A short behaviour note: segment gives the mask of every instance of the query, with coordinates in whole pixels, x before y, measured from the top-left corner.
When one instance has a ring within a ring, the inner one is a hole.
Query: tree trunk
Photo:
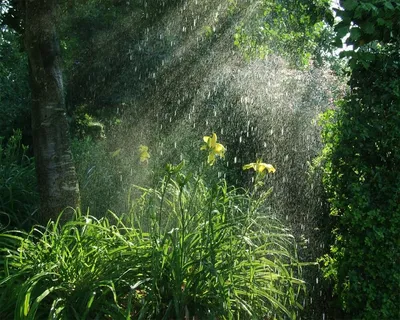
[[[33,144],[41,203],[41,208],[38,221],[45,224],[49,219],[56,219],[61,211],[67,208],[77,208],[79,204],[79,189],[70,145],[67,118],[66,118],[62,72],[60,66],[60,53],[56,30],[56,0],[25,0],[25,45],[29,59],[30,77],[32,97],[32,118]],[[63,220],[69,219],[69,215],[66,211],[63,216]]]

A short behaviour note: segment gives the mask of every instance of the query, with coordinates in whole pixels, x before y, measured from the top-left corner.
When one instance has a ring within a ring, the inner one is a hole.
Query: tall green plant
[[[16,231],[0,234],[0,302],[2,306],[0,314],[3,318],[28,319],[56,318],[61,319],[194,319],[288,318],[295,319],[297,310],[302,306],[296,301],[304,285],[300,277],[301,268],[297,260],[294,240],[281,223],[264,212],[263,205],[270,191],[262,191],[260,182],[255,190],[250,191],[228,187],[224,179],[209,186],[199,175],[185,174],[182,162],[179,166],[167,165],[167,172],[156,188],[136,188],[140,196],[132,196],[130,211],[121,217],[113,215],[100,219],[77,213],[75,219],[61,226],[57,222],[51,222],[45,227],[35,227],[28,233]],[[209,152],[215,152],[214,145],[210,144]]]
[[[304,283],[299,278],[299,265],[294,251],[293,238],[280,224],[277,220],[262,212],[262,205],[268,193],[259,193],[253,198],[252,194],[243,190],[228,187],[223,179],[219,184],[209,186],[199,177],[192,177],[183,173],[180,167],[169,167],[169,172],[157,189],[145,189],[139,202],[133,204],[134,212],[141,212],[144,216],[135,216],[135,221],[143,223],[147,219],[145,225],[150,226],[153,235],[152,274],[143,311],[152,310],[151,318],[170,318],[181,319],[190,315],[198,319],[215,318],[230,319],[280,315],[295,319],[296,310],[301,307],[296,301]]]
[[[338,104],[338,108],[325,124],[324,138],[326,145],[324,152],[326,157],[324,182],[329,194],[332,214],[336,218],[335,243],[332,247],[330,255],[325,257],[325,274],[334,280],[336,291],[344,309],[351,319],[400,319],[400,237],[398,231],[400,227],[400,175],[397,169],[400,165],[400,112],[398,107],[400,103],[399,29],[400,5],[399,1],[358,1],[348,0],[340,2],[344,9],[337,11],[342,20],[336,27],[339,38],[348,32],[350,36],[346,43],[354,45],[356,50],[342,54],[351,57],[349,65],[352,71],[350,80],[351,92]]]

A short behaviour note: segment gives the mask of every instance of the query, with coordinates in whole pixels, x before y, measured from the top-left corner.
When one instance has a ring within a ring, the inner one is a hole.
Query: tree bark
[[[25,0],[25,47],[29,58],[30,80],[32,96],[32,119],[33,145],[38,179],[41,204],[41,208],[38,221],[45,224],[49,219],[56,219],[62,210],[71,211],[79,206],[79,188],[74,163],[70,146],[68,127],[65,108],[64,91],[62,75],[60,64],[60,53],[56,30],[56,0]],[[63,220],[68,220],[69,214],[64,211]]]

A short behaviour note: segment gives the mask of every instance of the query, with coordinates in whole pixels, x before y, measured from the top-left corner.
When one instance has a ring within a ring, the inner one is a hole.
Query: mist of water
[[[286,221],[300,241],[299,248],[303,261],[311,261],[324,252],[325,235],[321,227],[321,217],[324,213],[325,202],[319,175],[309,175],[309,165],[321,150],[320,129],[317,123],[318,115],[330,106],[337,80],[327,71],[311,65],[301,70],[293,69],[282,57],[271,55],[264,59],[245,60],[233,44],[233,35],[238,24],[251,20],[254,9],[251,5],[234,15],[229,14],[226,6],[217,1],[201,0],[195,1],[179,1],[157,20],[150,22],[138,32],[129,20],[121,21],[118,34],[108,33],[107,47],[117,47],[115,71],[110,71],[109,87],[102,93],[116,97],[112,104],[117,105],[122,114],[122,124],[107,138],[114,149],[123,148],[125,157],[121,164],[126,165],[131,173],[129,177],[121,175],[121,180],[139,184],[148,180],[152,170],[130,169],[134,166],[132,158],[139,144],[149,145],[151,155],[151,161],[160,166],[167,162],[178,162],[184,158],[195,167],[201,162],[200,147],[202,136],[216,132],[220,142],[227,147],[226,159],[218,164],[219,177],[223,169],[225,177],[233,184],[250,183],[249,173],[241,171],[242,165],[260,158],[276,167],[276,173],[268,177],[267,184],[274,188],[268,206],[270,212]],[[313,296],[318,296],[320,291],[318,271],[310,287],[315,294],[303,302],[315,319],[325,319],[326,315],[322,307],[313,306]]]

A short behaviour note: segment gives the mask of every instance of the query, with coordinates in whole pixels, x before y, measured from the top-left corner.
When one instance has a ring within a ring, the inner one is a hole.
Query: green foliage
[[[70,319],[177,319],[189,318],[206,319],[263,318],[280,319],[286,317],[294,320],[299,306],[297,299],[304,283],[298,278],[300,270],[296,257],[293,237],[281,226],[280,222],[265,214],[262,209],[262,204],[266,199],[268,191],[254,195],[248,191],[228,187],[224,180],[209,187],[201,177],[184,174],[182,165],[167,167],[167,173],[155,189],[136,188],[140,195],[132,198],[130,213],[118,218],[111,214],[110,218],[97,219],[88,215],[77,214],[75,219],[60,227],[57,222],[50,222],[46,228],[34,227],[30,233],[12,232],[1,234],[0,302],[2,306],[0,312],[1,318],[32,319],[45,318]]]
[[[341,27],[351,31],[349,43],[359,49],[348,54],[352,58],[349,65],[352,71],[350,82],[352,90],[327,117],[323,137],[326,144],[324,154],[326,161],[324,182],[330,198],[331,212],[336,221],[335,235],[336,239],[330,254],[324,258],[325,275],[334,281],[337,293],[344,309],[352,319],[400,319],[400,235],[398,231],[400,227],[400,175],[397,169],[400,164],[400,110],[400,65],[398,27],[392,29],[398,22],[399,3],[387,1],[342,1],[344,11],[339,12],[344,20],[337,26],[338,36],[342,36]],[[392,19],[393,25],[375,24],[376,19],[388,19]],[[386,26],[390,32],[389,39],[386,30]],[[368,24],[374,24],[374,29]]]
[[[105,132],[104,125],[99,121],[98,121],[92,116],[87,113],[87,106],[83,105],[78,107],[75,111],[73,119],[74,120],[71,126],[71,130],[73,135],[82,139],[89,138],[89,137],[94,140],[100,140],[105,138]]]
[[[387,51],[390,50],[395,52],[398,48],[400,41],[400,2],[387,0],[364,0],[360,1],[354,0],[343,0],[339,2],[343,8],[336,10],[337,16],[342,20],[335,26],[336,36],[336,45],[341,48],[343,44],[343,38],[349,34],[345,42],[347,46],[352,46],[353,50],[344,51],[340,55],[352,58],[349,64],[352,69],[356,69],[360,65],[365,68],[368,68],[375,58],[374,52],[381,50]]]
[[[337,290],[345,309],[356,319],[393,319],[399,317],[400,285],[400,267],[398,263],[400,238],[398,231],[400,227],[399,193],[400,177],[396,169],[400,163],[399,145],[400,127],[400,114],[398,108],[400,101],[400,87],[399,78],[400,74],[397,62],[379,57],[375,63],[357,79],[358,88],[342,103],[332,127],[326,127],[325,138],[329,147],[325,182],[331,197],[332,214],[337,215],[339,220],[336,231],[336,244],[332,249],[333,265],[326,270],[336,272]]]
[[[30,227],[32,224],[32,216],[38,207],[38,199],[37,184],[33,159],[26,155],[27,147],[21,144],[21,131],[17,129],[5,144],[3,140],[0,136],[0,229],[7,227]]]
[[[337,16],[342,20],[334,27],[337,33],[337,43],[342,45],[342,39],[345,35],[350,34],[346,41],[346,45],[352,45],[356,49],[361,46],[376,41],[383,43],[392,43],[394,39],[399,39],[400,33],[400,4],[398,1],[384,0],[341,0],[340,3],[343,9],[336,9]]]
[[[325,23],[333,24],[333,18],[332,13],[330,10],[330,0],[324,0],[298,1],[290,0],[266,0],[258,2],[256,10],[259,12],[255,18],[253,23],[238,26],[235,36],[235,45],[239,47],[247,56],[259,56],[263,57],[270,54],[279,54],[287,57],[297,65],[302,66],[307,65],[312,57],[315,58],[319,47],[323,45],[326,33],[329,29],[325,29]]]
[[[30,124],[30,112],[29,95],[28,76],[27,61],[25,55],[21,52],[20,37],[14,32],[6,29],[0,31],[0,135],[8,139],[13,133],[13,129],[18,128],[22,128],[24,132],[27,132]]]

